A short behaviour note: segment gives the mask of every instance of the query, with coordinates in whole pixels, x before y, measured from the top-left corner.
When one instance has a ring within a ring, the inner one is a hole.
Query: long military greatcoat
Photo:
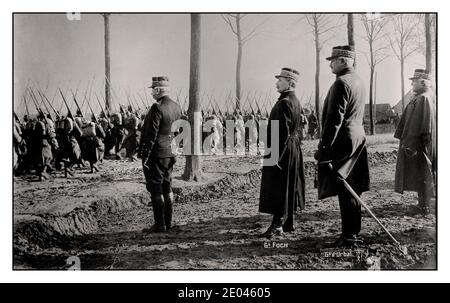
[[[349,184],[355,191],[360,193],[369,190],[369,171],[367,155],[367,150],[365,146],[365,134],[363,126],[363,120],[365,105],[365,90],[362,81],[356,74],[352,68],[346,68],[338,74],[335,81],[329,90],[324,103],[322,117],[322,133],[319,148],[323,156],[318,162],[328,161],[332,161],[333,167]],[[337,195],[341,186],[335,173],[331,171],[327,165],[318,165],[318,193],[319,199]]]
[[[292,209],[295,211],[299,206],[302,210],[305,205],[305,189],[304,168],[300,134],[301,130],[301,106],[299,101],[293,91],[282,93],[271,111],[268,124],[267,133],[267,146],[273,148],[274,144],[279,144],[279,154],[278,165],[267,166],[263,166],[262,175],[259,208],[259,212],[271,214],[282,217],[287,214],[288,209]],[[271,138],[271,126],[274,120],[279,120],[279,134],[278,138]],[[271,156],[266,154],[265,159]]]
[[[405,190],[420,192],[433,189],[433,175],[436,171],[436,138],[435,105],[435,96],[430,89],[421,92],[417,92],[405,109],[395,133],[394,137],[400,139],[400,145],[398,153],[395,180],[395,191],[401,193]]]

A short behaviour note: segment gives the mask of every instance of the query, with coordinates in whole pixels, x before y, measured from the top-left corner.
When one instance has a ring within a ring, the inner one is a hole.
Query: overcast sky
[[[65,90],[79,86],[79,95],[83,94],[89,82],[94,79],[94,91],[103,95],[104,53],[104,32],[103,17],[97,14],[81,14],[81,20],[69,21],[65,14],[14,15],[14,61],[16,110],[26,86],[47,88],[47,93],[51,98],[58,86]],[[110,18],[111,44],[111,75],[113,87],[120,99],[124,99],[126,90],[143,96],[145,87],[151,84],[151,76],[168,75],[172,86],[172,97],[181,89],[184,96],[187,92],[189,81],[190,18],[188,14],[169,15],[157,14],[113,14]],[[275,102],[276,95],[274,75],[283,67],[293,67],[301,72],[296,94],[306,100],[314,94],[315,50],[311,29],[301,15],[287,14],[269,15],[248,15],[243,22],[243,31],[248,33],[256,24],[265,23],[260,27],[261,32],[245,45],[242,64],[242,87],[245,98],[247,92],[265,97],[268,93]],[[219,14],[202,15],[201,54],[201,88],[207,95],[213,95],[219,100],[223,100],[230,91],[234,92],[237,45],[235,37]],[[393,105],[400,99],[400,62],[392,55],[377,66],[378,75],[377,88],[377,103],[389,103]],[[348,44],[345,23],[324,46],[321,55],[321,69],[320,84],[323,97],[335,78],[325,58],[330,55],[332,46]],[[356,41],[358,52],[358,72],[365,82],[368,93],[369,79],[369,68],[363,53],[368,51],[367,43],[357,36]],[[421,53],[408,58],[405,67],[405,84],[406,92],[410,87],[409,77],[416,68],[424,68],[425,58]],[[362,35],[363,31],[359,18],[355,18],[356,34]],[[58,95],[53,102],[58,106],[61,102]]]

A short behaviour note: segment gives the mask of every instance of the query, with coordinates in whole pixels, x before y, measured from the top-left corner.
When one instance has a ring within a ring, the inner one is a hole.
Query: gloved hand
[[[322,157],[322,152],[321,154],[320,150],[316,150],[314,154],[314,159],[318,161],[319,163]]]
[[[317,162],[322,162],[328,160],[330,160],[329,154],[326,149],[320,148],[316,151],[315,150],[314,156],[315,160],[319,161]]]

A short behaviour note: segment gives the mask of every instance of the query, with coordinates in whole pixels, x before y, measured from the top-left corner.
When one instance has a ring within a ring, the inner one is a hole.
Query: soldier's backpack
[[[46,127],[43,121],[37,121],[34,128],[34,133],[36,137],[42,137],[46,135]]]
[[[95,137],[96,135],[96,130],[95,123],[91,122],[90,122],[83,124],[81,128],[82,133],[82,137]]]
[[[67,117],[64,120],[63,125],[64,125],[63,127],[66,132],[69,133],[73,130],[73,120],[71,118]]]
[[[111,115],[110,120],[112,124],[117,125],[122,125],[122,115],[119,113],[115,113]]]
[[[127,120],[127,128],[130,129],[138,129],[139,123],[140,122],[138,118],[133,115],[131,115]]]

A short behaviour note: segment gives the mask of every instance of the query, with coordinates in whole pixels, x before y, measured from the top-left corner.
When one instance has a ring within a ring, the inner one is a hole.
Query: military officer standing
[[[431,89],[431,78],[428,70],[416,69],[412,78],[411,76],[414,95],[406,107],[393,137],[400,139],[395,178],[395,191],[402,194],[404,190],[410,191],[414,191],[418,193],[418,209],[424,214],[430,213],[430,201],[434,191],[434,178],[436,171],[436,139],[435,96]]]
[[[174,197],[171,187],[172,178],[171,175],[174,164],[176,160],[171,148],[171,143],[173,136],[171,131],[172,123],[181,118],[181,107],[169,97],[169,81],[168,77],[162,76],[152,78],[152,96],[157,102],[153,104],[145,118],[145,120],[142,128],[139,154],[142,160],[144,173],[146,181],[146,188],[150,192],[154,216],[154,225],[147,231],[152,232],[162,232],[171,229]]]
[[[276,165],[263,165],[262,174],[259,208],[259,212],[273,214],[273,219],[271,225],[263,235],[269,238],[275,235],[279,235],[283,232],[292,232],[294,229],[294,222],[293,215],[297,208],[303,209],[305,204],[305,183],[303,157],[301,149],[301,107],[300,102],[295,94],[295,89],[299,76],[298,71],[290,68],[283,68],[280,74],[275,76],[278,80],[276,84],[277,91],[281,94],[271,111],[268,123],[268,133],[271,133],[272,122],[277,120],[279,124],[279,130],[278,135],[275,139],[268,135],[267,147],[273,149],[274,145],[278,144],[280,152]],[[265,158],[270,158],[270,155],[265,155]]]
[[[337,46],[332,49],[332,55],[328,58],[332,72],[336,75],[336,80],[330,88],[323,105],[321,138],[315,158],[319,163],[318,170],[318,187],[319,199],[338,195],[341,214],[342,228],[342,234],[334,244],[338,246],[348,246],[362,241],[359,235],[361,228],[361,206],[358,201],[351,196],[342,184],[338,177],[345,179],[358,195],[369,189],[369,169],[368,165],[365,132],[363,126],[363,120],[365,105],[365,91],[362,81],[354,71],[353,65],[356,54],[352,46]],[[329,168],[328,163],[332,163],[333,171]]]

